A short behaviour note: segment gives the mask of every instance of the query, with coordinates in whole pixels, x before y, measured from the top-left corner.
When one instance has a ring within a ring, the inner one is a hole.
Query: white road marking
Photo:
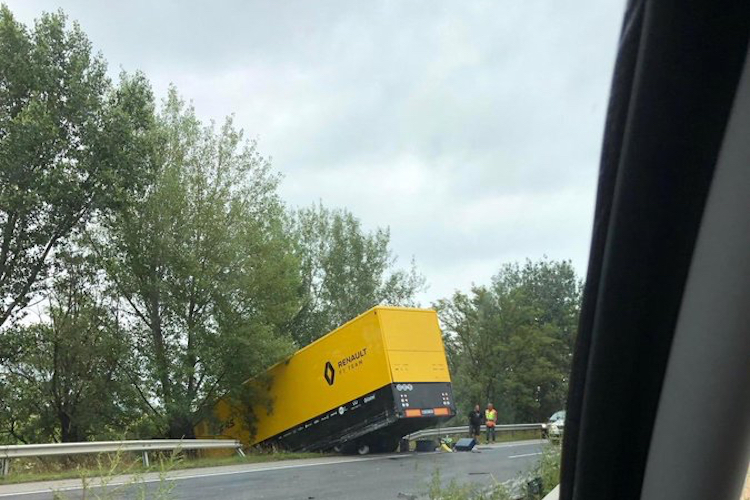
[[[542,454],[542,452],[538,452],[536,453],[522,454],[518,455],[514,455],[507,457],[510,459],[525,457],[540,455]]]

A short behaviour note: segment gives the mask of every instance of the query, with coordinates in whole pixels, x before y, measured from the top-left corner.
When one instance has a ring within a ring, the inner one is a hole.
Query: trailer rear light
[[[404,413],[406,417],[416,417],[439,416],[447,416],[451,415],[450,409],[446,408],[428,408],[424,409],[406,409]]]

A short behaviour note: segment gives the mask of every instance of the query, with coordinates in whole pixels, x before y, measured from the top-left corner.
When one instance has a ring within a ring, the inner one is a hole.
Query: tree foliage
[[[330,210],[319,204],[295,212],[292,216],[292,231],[295,237],[296,251],[300,261],[301,283],[301,305],[292,321],[290,329],[299,345],[305,345],[378,304],[409,306],[415,304],[415,296],[424,286],[424,278],[417,272],[414,263],[409,270],[396,269],[396,259],[389,248],[390,235],[388,229],[378,229],[367,233],[353,214],[345,210]]]
[[[437,303],[458,402],[462,413],[467,413],[474,404],[494,403],[503,422],[536,422],[544,420],[564,406],[579,308],[581,285],[570,263],[545,260],[505,265],[493,278],[490,286],[476,286],[468,293],[457,292],[450,298]]]
[[[0,400],[0,435],[15,441],[29,442],[62,441],[83,441],[91,437],[104,434],[108,427],[123,428],[129,420],[128,407],[133,408],[131,387],[123,375],[122,367],[130,355],[129,346],[119,330],[116,305],[102,293],[102,276],[93,266],[90,257],[66,252],[58,256],[55,267],[55,280],[45,308],[46,319],[26,326],[16,326],[8,332],[7,337],[13,353],[0,372],[3,396]]]
[[[270,171],[269,163],[257,153],[254,142],[246,142],[229,118],[218,131],[212,125],[205,128],[172,88],[157,119],[158,132],[152,168],[157,174],[145,198],[122,209],[109,220],[96,245],[115,288],[133,317],[128,327],[135,340],[141,369],[132,378],[139,380],[139,390],[154,415],[162,421],[166,434],[176,438],[193,436],[193,427],[216,399],[288,352],[289,342],[282,329],[296,307],[296,262],[283,225],[283,207],[276,193],[278,179]]]
[[[115,207],[137,190],[145,175],[141,138],[150,127],[152,100],[150,89],[143,76],[127,77],[114,89],[106,76],[103,58],[92,54],[89,40],[76,24],[69,28],[63,13],[43,15],[30,31],[18,23],[5,5],[0,10],[0,170],[0,327],[26,305],[39,286],[49,266],[54,249],[62,243],[94,213]]]

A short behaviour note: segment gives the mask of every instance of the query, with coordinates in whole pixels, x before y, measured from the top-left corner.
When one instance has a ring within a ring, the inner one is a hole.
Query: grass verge
[[[537,430],[525,430],[521,431],[501,431],[496,433],[496,438],[495,442],[497,443],[528,440],[541,439],[541,431]],[[480,437],[479,444],[487,444],[486,433],[483,433]]]
[[[469,482],[460,482],[453,480],[446,484],[442,481],[438,470],[434,471],[427,493],[429,500],[540,500],[559,483],[561,451],[559,443],[550,443],[544,446],[539,462],[525,474],[504,483],[495,482],[489,486],[483,486]]]
[[[12,464],[11,473],[5,477],[0,476],[0,485],[21,483],[25,482],[48,481],[66,479],[77,479],[83,477],[96,477],[101,473],[101,463],[115,464],[106,468],[109,475],[132,474],[141,474],[153,472],[160,472],[160,461],[157,453],[151,453],[151,460],[152,464],[149,468],[142,466],[140,454],[124,454],[115,461],[105,453],[101,456],[84,458],[74,461],[67,460],[17,459]],[[172,459],[171,470],[271,462],[296,459],[321,457],[327,455],[319,453],[302,453],[278,452],[276,453],[250,453],[243,457],[239,456],[217,457],[206,457],[186,458],[183,453],[176,459]]]

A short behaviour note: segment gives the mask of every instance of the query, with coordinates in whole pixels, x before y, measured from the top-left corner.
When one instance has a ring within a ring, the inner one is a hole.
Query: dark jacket
[[[469,414],[469,421],[470,425],[474,426],[478,426],[482,424],[483,415],[481,411],[471,411]]]

